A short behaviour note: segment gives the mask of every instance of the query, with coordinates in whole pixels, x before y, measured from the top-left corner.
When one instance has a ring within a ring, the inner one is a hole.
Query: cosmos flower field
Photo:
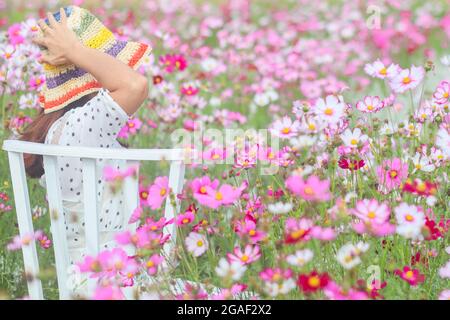
[[[237,0],[226,1],[145,0],[123,3],[110,1],[73,1],[91,10],[120,38],[145,42],[153,46],[153,53],[139,70],[149,78],[150,89],[147,101],[119,132],[119,140],[134,148],[174,148],[175,136],[190,137],[179,145],[196,159],[187,164],[183,193],[174,196],[168,188],[168,163],[142,164],[138,174],[140,205],[133,211],[130,222],[139,224],[135,231],[117,234],[118,247],[78,262],[81,275],[99,280],[91,299],[123,299],[123,287],[134,287],[138,299],[154,299],[450,299],[450,180],[450,4],[447,0],[321,1],[259,1]],[[0,140],[17,137],[39,110],[38,93],[45,80],[39,60],[40,49],[31,43],[40,16],[73,2],[55,1],[31,1],[26,5],[0,0]],[[6,153],[0,152],[0,298],[27,299],[27,290],[20,248],[36,242],[41,263],[41,274],[28,276],[41,278],[46,296],[57,300],[58,294],[45,190],[34,180],[29,179],[35,234],[19,238]],[[124,188],[124,179],[137,174],[134,169],[121,172],[107,167],[103,175],[113,190]],[[167,197],[181,198],[181,208],[173,220],[165,220],[162,207]],[[160,249],[174,237],[163,227],[174,224],[178,227],[173,257],[167,257]],[[127,256],[125,248],[131,246],[136,249],[136,256]],[[225,132],[238,133],[227,141]]]

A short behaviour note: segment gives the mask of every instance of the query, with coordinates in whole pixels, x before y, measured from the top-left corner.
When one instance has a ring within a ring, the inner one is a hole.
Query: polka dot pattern
[[[123,148],[116,139],[118,133],[128,120],[128,116],[125,112],[113,99],[107,89],[101,89],[98,94],[83,106],[71,110],[53,124],[47,134],[45,143],[49,143],[67,146],[76,146],[110,148]],[[84,247],[83,180],[82,160],[78,158],[58,157],[57,161],[63,202],[65,222],[69,244],[69,248],[80,248]],[[97,200],[100,208],[99,225],[101,234],[107,234],[122,229],[124,223],[123,218],[125,209],[123,200],[124,196],[123,191],[113,194],[109,187],[104,181],[102,175],[105,166],[111,166],[120,170],[125,169],[125,160],[118,160],[98,159],[97,164]]]

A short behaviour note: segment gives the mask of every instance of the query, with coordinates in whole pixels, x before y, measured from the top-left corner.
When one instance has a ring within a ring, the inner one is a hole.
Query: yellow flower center
[[[41,84],[42,80],[39,78],[38,77],[35,81],[37,85]]]
[[[215,196],[215,199],[219,201],[223,199],[223,196],[221,192],[217,192]]]
[[[426,184],[424,183],[419,183],[417,186],[417,190],[421,192],[425,191],[426,189]]]
[[[357,145],[358,141],[356,139],[352,139],[351,142],[352,145]]]
[[[408,84],[412,82],[410,81],[412,81],[410,77],[406,76],[408,77],[404,77],[402,83],[403,81],[403,84],[407,85]]]
[[[246,262],[250,259],[249,258],[247,255],[243,255],[241,258],[241,261]]]
[[[135,127],[135,126],[134,122],[128,122],[128,127],[131,128]]]
[[[217,154],[213,154],[212,159],[216,160],[220,158],[221,157]]]
[[[387,73],[387,69],[386,68],[382,68],[379,72],[380,75],[386,75]]]
[[[371,111],[375,108],[371,105],[368,105],[367,108],[370,112]]]
[[[154,262],[151,260],[149,260],[146,264],[147,267],[149,268],[154,267]]]
[[[414,217],[411,215],[409,214],[408,213],[405,217],[406,220],[410,222],[414,220]]]
[[[450,92],[445,92],[443,96],[444,98],[448,98],[450,94],[448,93]]]
[[[328,107],[328,108],[325,109],[324,113],[329,116],[333,115],[333,109]]]
[[[319,277],[315,276],[313,276],[309,278],[308,281],[309,286],[310,286],[314,288],[315,288],[319,287],[320,283],[320,281]]]
[[[407,271],[405,275],[406,278],[411,279],[414,275],[413,271],[409,270],[411,271]]]
[[[202,240],[198,240],[197,242],[197,246],[200,247],[204,246],[203,245],[203,241]]]
[[[183,225],[184,224],[185,224],[189,222],[189,219],[185,218],[182,220]]]
[[[148,193],[144,191],[144,192],[141,193],[141,197],[144,199],[147,199],[148,197]]]
[[[289,134],[291,130],[291,129],[287,127],[283,129],[282,128],[282,133],[285,134]]]
[[[254,236],[256,234],[256,230],[252,229],[247,233],[251,236]]]
[[[200,189],[200,193],[205,194],[206,192],[206,187],[204,186],[203,185]]]
[[[393,178],[397,177],[398,174],[396,170],[391,170],[390,173],[390,177]]]
[[[166,188],[162,188],[160,191],[160,195],[162,196],[166,195],[167,191]]]
[[[421,169],[422,165],[421,167],[421,164],[416,164],[415,167],[417,169]]]
[[[376,215],[375,212],[371,211],[369,211],[367,215],[368,218],[373,219],[377,216]]]
[[[312,195],[314,194],[314,190],[310,187],[309,186],[305,188],[304,189],[304,193],[307,195]]]
[[[298,239],[302,237],[305,233],[306,231],[304,229],[300,229],[296,231],[295,231],[290,234],[293,239]]]
[[[315,124],[311,123],[308,125],[309,130],[313,131],[313,130],[317,129],[316,128]]]

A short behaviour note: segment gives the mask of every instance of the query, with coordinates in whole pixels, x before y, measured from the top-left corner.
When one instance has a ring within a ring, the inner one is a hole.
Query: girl
[[[126,124],[129,117],[135,113],[148,95],[148,83],[146,77],[135,71],[151,49],[144,44],[116,40],[112,33],[94,16],[89,11],[75,6],[71,6],[54,15],[48,13],[47,23],[39,20],[40,36],[32,40],[44,50],[40,61],[44,66],[46,77],[45,87],[40,97],[44,108],[24,132],[21,139],[34,142],[73,146],[112,148],[122,148],[116,138],[121,128]],[[71,263],[80,260],[84,253],[84,214],[94,214],[89,212],[83,212],[82,162],[80,158],[72,158],[58,157],[59,175]],[[97,160],[98,199],[100,206],[100,239],[103,247],[107,247],[112,243],[115,232],[124,226],[124,211],[128,210],[123,193],[113,194],[103,182],[102,175],[105,166],[111,166],[120,170],[124,168],[124,162],[107,160]],[[31,177],[40,178],[43,185],[43,162],[41,156],[26,155],[25,162],[27,172]]]

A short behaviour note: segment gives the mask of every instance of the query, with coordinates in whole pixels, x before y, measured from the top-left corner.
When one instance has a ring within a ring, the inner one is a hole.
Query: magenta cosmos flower
[[[299,196],[308,201],[327,201],[332,197],[329,191],[330,183],[328,180],[320,180],[317,176],[313,175],[309,177],[305,182],[302,177],[294,175],[289,177],[286,181],[286,185],[289,190],[293,193]]]
[[[376,169],[378,181],[382,188],[387,192],[399,187],[404,179],[406,179],[408,175],[408,166],[406,163],[402,163],[401,159],[397,158],[392,159],[383,161],[382,165],[378,166]]]

